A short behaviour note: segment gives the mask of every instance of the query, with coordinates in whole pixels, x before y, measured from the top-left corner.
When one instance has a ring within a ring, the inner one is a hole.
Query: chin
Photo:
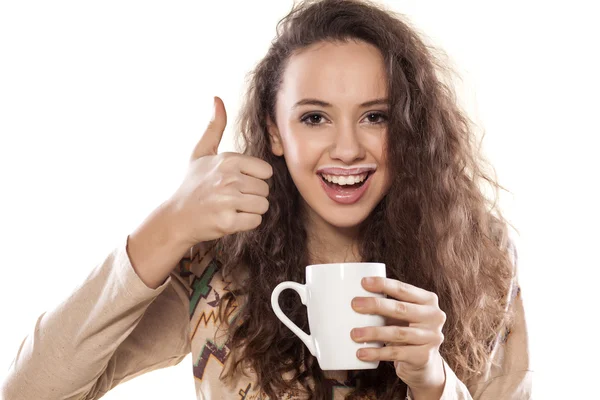
[[[363,211],[352,211],[345,209],[339,209],[335,210],[318,210],[317,212],[323,220],[329,224],[338,228],[353,228],[357,227],[361,224],[367,219],[370,214],[371,209],[369,212]]]

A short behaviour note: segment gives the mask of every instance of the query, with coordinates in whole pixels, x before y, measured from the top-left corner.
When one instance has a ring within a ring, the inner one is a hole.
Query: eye
[[[321,121],[325,118],[320,114],[312,113],[313,114],[308,114],[305,116],[301,118],[301,123],[302,122],[307,125],[311,126],[322,125]]]
[[[372,112],[366,115],[369,123],[374,124],[379,124],[383,123],[387,121],[387,117],[384,113],[378,112]]]

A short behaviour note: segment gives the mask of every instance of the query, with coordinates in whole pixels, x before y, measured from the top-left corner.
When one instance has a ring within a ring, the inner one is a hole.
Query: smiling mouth
[[[345,176],[333,175],[319,173],[321,180],[328,186],[334,189],[341,190],[348,190],[357,189],[364,185],[374,172],[375,171],[370,171],[363,174]]]

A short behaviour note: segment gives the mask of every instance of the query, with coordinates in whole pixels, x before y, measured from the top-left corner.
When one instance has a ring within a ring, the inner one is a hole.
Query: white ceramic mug
[[[338,263],[310,265],[306,267],[306,284],[288,281],[280,283],[272,292],[271,301],[272,307],[277,317],[295,334],[303,341],[313,356],[317,358],[321,370],[344,370],[375,369],[379,365],[378,361],[362,361],[356,356],[357,350],[364,347],[382,347],[382,342],[357,343],[352,339],[350,333],[353,328],[372,326],[383,326],[385,322],[384,317],[377,315],[360,314],[352,309],[351,302],[354,297],[386,297],[382,295],[366,291],[361,284],[361,278],[375,276],[386,277],[385,263],[358,263]],[[302,304],[307,306],[309,326],[311,334],[307,334],[290,320],[282,311],[278,302],[279,296],[284,289],[294,289],[300,296]]]

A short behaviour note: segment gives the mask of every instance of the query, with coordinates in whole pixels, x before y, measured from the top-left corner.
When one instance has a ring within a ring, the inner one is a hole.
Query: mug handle
[[[307,296],[307,292],[306,285],[300,284],[296,282],[287,281],[281,283],[276,286],[272,293],[271,300],[271,304],[275,314],[288,328],[302,340],[313,356],[315,356],[315,348],[312,337],[306,333],[290,320],[283,312],[280,307],[278,302],[280,294],[287,289],[291,289],[297,292],[300,296],[302,304],[306,306]]]

